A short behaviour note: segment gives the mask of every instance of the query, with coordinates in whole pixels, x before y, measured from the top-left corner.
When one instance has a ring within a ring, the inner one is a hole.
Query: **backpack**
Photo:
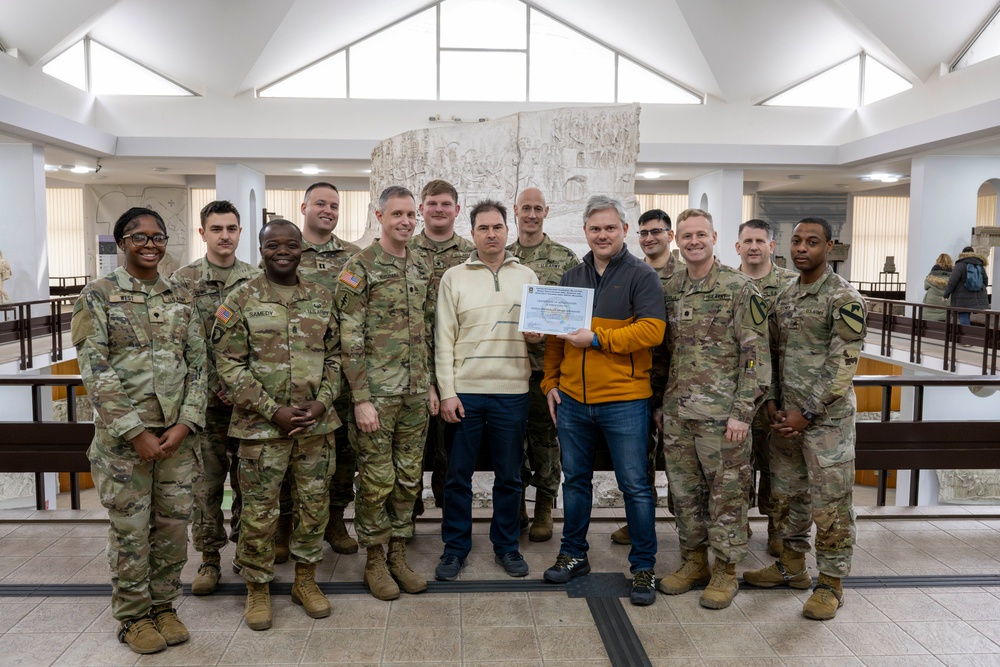
[[[971,263],[966,263],[965,289],[970,292],[978,292],[982,290],[984,286],[984,274],[983,269],[980,265]]]

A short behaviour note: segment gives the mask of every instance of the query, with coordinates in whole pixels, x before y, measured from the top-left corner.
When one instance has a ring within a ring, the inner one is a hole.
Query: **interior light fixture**
[[[73,166],[69,171],[76,174],[84,174],[96,171],[94,168],[89,167],[81,165]]]
[[[58,172],[61,168],[57,165],[52,165],[46,164],[43,169],[47,172]]]
[[[315,175],[319,174],[321,170],[316,167],[304,167],[298,170],[305,175]]]
[[[655,179],[659,178],[663,175],[660,171],[656,170],[647,170],[639,174],[642,178],[647,179]]]

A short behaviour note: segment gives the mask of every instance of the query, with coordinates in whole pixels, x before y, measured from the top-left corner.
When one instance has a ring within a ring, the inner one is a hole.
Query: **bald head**
[[[534,187],[530,187],[525,189],[518,195],[514,211],[517,222],[519,243],[529,247],[539,244],[543,239],[543,224],[549,210],[544,196],[540,189]]]

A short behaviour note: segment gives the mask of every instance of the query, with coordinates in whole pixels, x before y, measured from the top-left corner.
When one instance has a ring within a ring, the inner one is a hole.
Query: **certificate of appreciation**
[[[583,328],[589,329],[591,325],[594,293],[594,289],[526,284],[523,288],[518,331],[551,334],[567,333]]]

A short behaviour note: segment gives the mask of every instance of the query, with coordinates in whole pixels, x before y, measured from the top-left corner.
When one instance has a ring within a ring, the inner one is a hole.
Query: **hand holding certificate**
[[[582,329],[590,329],[592,317],[594,290],[587,288],[564,287],[527,284],[523,288],[518,331],[557,335],[569,333]]]

